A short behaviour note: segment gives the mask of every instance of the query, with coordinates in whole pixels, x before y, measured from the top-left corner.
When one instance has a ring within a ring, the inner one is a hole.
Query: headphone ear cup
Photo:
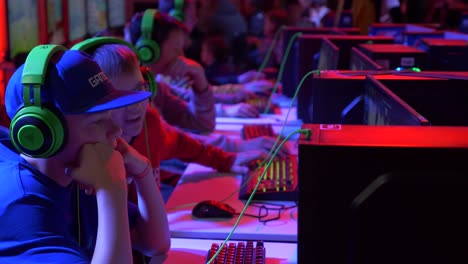
[[[147,39],[140,39],[136,44],[136,48],[138,53],[138,57],[139,57],[142,63],[147,64],[154,63],[159,59],[160,55],[160,47],[156,41]]]
[[[182,10],[176,9],[172,9],[169,13],[170,16],[182,22],[184,22],[184,12]]]
[[[62,150],[66,141],[67,134],[66,123],[62,114],[54,107],[27,106],[19,109],[13,118],[10,124],[10,138],[15,148],[22,153],[28,156],[38,158],[47,158]]]
[[[157,82],[155,81],[155,77],[154,75],[149,68],[145,67],[140,67],[143,77],[149,84],[149,88],[151,93],[150,101],[152,102],[154,99],[156,95],[157,91]]]

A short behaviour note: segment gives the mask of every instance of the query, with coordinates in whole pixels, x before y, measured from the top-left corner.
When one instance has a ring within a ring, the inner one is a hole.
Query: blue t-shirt
[[[16,153],[0,143],[0,263],[89,263],[94,249],[97,233],[97,209],[95,196],[79,195],[80,199],[80,236],[78,236],[78,229],[76,193],[76,188],[74,184],[68,187],[61,186],[37,170]],[[136,216],[136,206],[130,206],[129,211],[132,227]],[[78,242],[77,237],[80,237],[81,247]]]

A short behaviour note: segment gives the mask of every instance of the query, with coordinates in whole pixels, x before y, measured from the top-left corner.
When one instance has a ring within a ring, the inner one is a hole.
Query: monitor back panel
[[[390,37],[384,36],[364,36],[360,35],[356,36],[352,35],[347,36],[331,35],[305,35],[298,38],[297,70],[291,72],[291,77],[294,81],[288,89],[292,89],[291,94],[294,94],[302,78],[311,71],[316,69],[313,68],[314,57],[320,50],[322,39],[326,37],[327,38],[340,49],[337,69],[349,69],[351,48],[356,45],[370,41],[374,43],[390,43],[394,40]],[[310,77],[305,79],[302,85],[304,87],[310,87],[311,79]]]
[[[384,68],[384,70],[394,70],[398,68],[402,68],[407,69],[415,67],[420,69],[425,70],[427,61],[426,52],[415,47],[412,47],[401,44],[359,44],[359,49],[374,61]]]
[[[351,48],[359,45],[364,43],[381,44],[390,44],[394,43],[394,38],[386,36],[365,36],[361,35],[359,36],[337,36],[329,39],[340,49],[340,55],[337,69],[344,70],[349,69]]]
[[[434,71],[468,71],[468,64],[466,63],[468,59],[468,47],[466,44],[466,40],[458,39],[448,39],[426,38],[422,38],[418,46],[419,49],[426,51],[427,55],[427,70]]]
[[[416,110],[430,121],[431,126],[468,126],[468,75],[467,80],[445,79],[421,83],[411,82],[396,82],[384,80],[381,81],[386,87]]]
[[[359,35],[359,29],[354,27],[350,28],[329,28],[325,27],[321,28],[299,27],[288,26],[284,28],[282,34],[283,44],[283,55],[286,56],[284,68],[285,70],[281,81],[283,85],[282,91],[285,96],[292,97],[300,79],[299,75],[297,74],[299,66],[298,67],[299,55],[299,37],[292,43],[291,40],[296,33],[302,33],[302,36],[315,36],[320,35],[321,37],[332,35],[332,36],[353,35]],[[320,47],[318,43],[317,45],[312,45],[311,48],[316,53]],[[288,55],[286,52],[289,43],[291,42],[291,48]],[[311,71],[312,62],[312,58],[311,56],[308,66]]]
[[[309,86],[303,86],[299,91],[297,107],[297,117],[303,121],[303,123],[328,124],[342,123],[345,124],[363,124],[363,120],[364,110],[363,103],[359,103],[343,116],[343,110],[350,105],[352,101],[364,93],[365,76],[370,73],[362,72],[358,74],[352,71],[334,71],[319,75],[313,75],[310,79]],[[439,90],[445,88],[444,83],[445,79],[437,78],[430,78],[406,76],[402,76],[391,74],[381,74],[376,72],[374,76],[385,85],[390,88],[395,87],[392,91],[428,119],[431,119],[428,112],[410,102],[420,99],[429,100],[420,95],[425,94],[425,90]]]

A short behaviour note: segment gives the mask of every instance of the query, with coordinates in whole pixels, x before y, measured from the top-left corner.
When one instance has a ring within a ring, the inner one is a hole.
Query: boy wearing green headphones
[[[25,64],[18,68],[9,81],[5,96],[6,109],[11,121],[10,130],[10,141],[0,144],[0,170],[4,171],[0,187],[0,263],[132,263],[132,244],[150,254],[165,253],[170,247],[169,243],[159,248],[146,238],[155,234],[146,222],[155,210],[147,206],[145,214],[127,203],[127,182],[133,180],[148,191],[155,191],[149,184],[154,183],[153,172],[147,160],[138,155],[121,137],[121,129],[113,120],[111,114],[113,110],[147,100],[151,93],[140,91],[117,91],[92,57],[80,51],[70,51],[59,45],[41,45],[34,48],[29,54]],[[83,206],[81,198],[93,199],[95,207]],[[94,196],[78,195],[80,186]],[[140,236],[144,229],[148,236]]]

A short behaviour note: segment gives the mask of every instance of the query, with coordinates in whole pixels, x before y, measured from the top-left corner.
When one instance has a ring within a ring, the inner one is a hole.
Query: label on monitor
[[[402,57],[400,60],[400,65],[403,67],[413,67],[415,65],[415,61],[414,57]]]
[[[341,124],[320,124],[320,129],[323,130],[341,130]]]

